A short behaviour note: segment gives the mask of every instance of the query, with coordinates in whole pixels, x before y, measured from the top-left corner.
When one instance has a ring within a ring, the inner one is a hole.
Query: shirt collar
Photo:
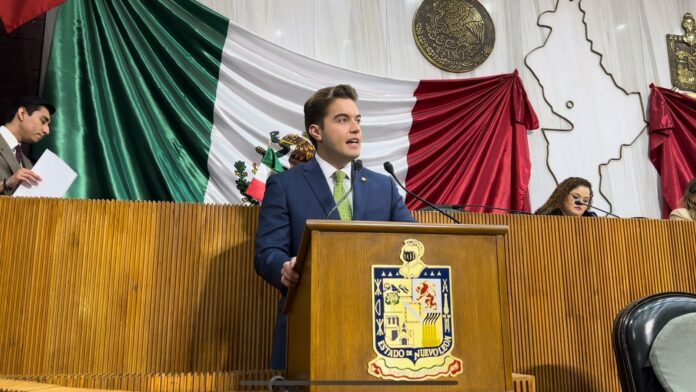
[[[19,147],[19,143],[15,136],[11,133],[9,129],[3,125],[4,126],[0,126],[0,134],[10,148],[10,149],[14,150],[18,145]]]
[[[315,157],[327,181],[333,181],[333,175],[336,170],[342,170],[346,175],[346,179],[350,180],[351,176],[351,165],[349,164],[344,167],[340,169],[337,169],[332,165],[325,160],[316,152]]]

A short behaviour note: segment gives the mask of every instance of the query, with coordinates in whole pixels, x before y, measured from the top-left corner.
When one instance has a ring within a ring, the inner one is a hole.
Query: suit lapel
[[[335,202],[321,168],[316,160],[314,158],[304,166],[304,176],[314,195],[317,199],[323,210],[323,214],[324,218],[328,212],[335,206]],[[331,214],[330,218],[335,219],[340,219],[337,209]]]
[[[16,158],[12,150],[2,137],[0,137],[0,155],[6,162],[11,169],[12,173],[15,173],[19,170],[20,166],[16,159]]]

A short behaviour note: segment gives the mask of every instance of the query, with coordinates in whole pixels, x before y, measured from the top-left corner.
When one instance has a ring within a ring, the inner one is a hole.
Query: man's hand
[[[281,270],[281,283],[285,286],[289,288],[296,286],[299,281],[300,275],[294,269],[296,261],[296,257],[292,257],[290,261],[285,262]]]
[[[7,179],[7,186],[12,189],[16,189],[22,182],[26,182],[33,186],[37,185],[42,179],[39,175],[29,169],[25,168],[20,168],[17,172]]]

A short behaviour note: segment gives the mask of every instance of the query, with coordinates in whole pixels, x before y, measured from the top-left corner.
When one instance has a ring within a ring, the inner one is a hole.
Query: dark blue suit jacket
[[[281,270],[284,262],[297,255],[306,221],[310,219],[325,219],[327,214],[335,207],[333,196],[318,162],[313,159],[288,171],[270,176],[267,182],[255,244],[255,271],[272,285],[279,289],[282,294],[276,325],[271,363],[271,368],[283,370],[286,366],[286,343],[287,321],[282,309],[287,289],[281,282]],[[391,178],[363,168],[357,175],[354,185],[352,204],[353,220],[414,222],[413,216],[406,207]],[[338,210],[334,210],[329,219],[340,219]]]

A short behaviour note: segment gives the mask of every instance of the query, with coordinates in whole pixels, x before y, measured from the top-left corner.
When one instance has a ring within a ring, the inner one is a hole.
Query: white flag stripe
[[[402,181],[407,173],[408,134],[412,124],[411,112],[416,100],[413,93],[419,82],[399,80],[368,75],[332,66],[289,51],[265,40],[230,22],[222,60],[217,90],[208,166],[210,176],[204,201],[215,203],[240,203],[242,198],[235,185],[234,162],[244,160],[251,181],[251,163],[260,162],[261,157],[255,150],[255,146],[267,147],[271,131],[280,131],[282,135],[291,132],[304,132],[303,104],[310,95],[319,88],[344,83],[353,85],[360,95],[359,106],[363,119],[364,144],[362,158],[366,167],[383,172],[382,163],[387,160],[391,161]]]

